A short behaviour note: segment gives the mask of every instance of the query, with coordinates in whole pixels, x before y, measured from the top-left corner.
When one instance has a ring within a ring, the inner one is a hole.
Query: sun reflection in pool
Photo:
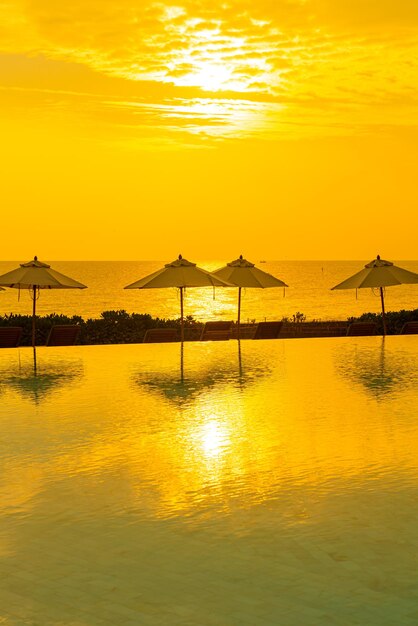
[[[217,420],[216,416],[212,414],[209,417],[208,421],[201,426],[199,435],[201,448],[205,457],[210,459],[219,457],[230,444],[230,439],[229,434],[224,426]]]

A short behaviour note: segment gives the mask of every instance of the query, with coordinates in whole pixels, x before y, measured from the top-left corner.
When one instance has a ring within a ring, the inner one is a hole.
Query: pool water
[[[388,626],[418,624],[418,534],[418,336],[372,337],[199,343],[96,346],[36,349],[26,348],[0,351],[0,625],[4,626],[120,626],[313,626],[334,625]]]

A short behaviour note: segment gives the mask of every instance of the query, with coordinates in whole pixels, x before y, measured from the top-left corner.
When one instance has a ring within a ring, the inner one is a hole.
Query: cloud
[[[94,100],[95,116],[104,107],[101,119],[124,124],[128,116],[138,118],[140,107],[152,106],[152,115],[145,115],[146,123],[152,118],[157,134],[161,126],[166,127],[168,101],[176,114],[171,118],[173,128],[192,133],[206,125],[210,135],[217,126],[228,137],[237,133],[240,127],[243,134],[257,132],[271,135],[275,120],[279,134],[285,125],[304,115],[303,126],[317,131],[318,125],[334,133],[336,127],[354,129],[358,126],[412,121],[416,113],[414,96],[418,73],[418,45],[416,37],[418,22],[418,3],[407,0],[401,0],[395,5],[392,0],[271,0],[178,0],[139,3],[135,0],[76,0],[59,3],[52,0],[17,0],[3,3],[0,12],[0,44],[5,54],[0,61],[0,83],[2,87],[42,90],[51,94],[55,89],[60,108],[66,108],[61,93],[77,93],[84,98],[88,111]],[[184,110],[175,103],[189,98],[196,112],[196,102],[212,102],[214,107],[224,107],[222,115],[198,114],[192,129]],[[112,118],[103,99],[109,95],[111,102],[131,102],[136,113],[116,107]],[[240,101],[235,122],[226,101]],[[254,106],[243,104],[258,102],[257,116]]]

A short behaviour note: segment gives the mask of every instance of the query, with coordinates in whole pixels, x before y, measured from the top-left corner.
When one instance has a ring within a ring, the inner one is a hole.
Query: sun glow
[[[197,86],[207,91],[218,91],[228,89],[233,89],[237,91],[241,91],[245,88],[240,82],[234,79],[232,69],[218,62],[198,62],[191,72],[182,76],[177,79],[177,84],[183,86]]]
[[[250,89],[253,82],[257,82],[259,89],[260,83],[272,85],[277,82],[273,74],[272,69],[266,59],[275,52],[267,47],[264,58],[260,54],[262,50],[245,36],[232,34],[225,31],[225,24],[220,20],[214,20],[208,24],[201,20],[192,18],[180,22],[176,19],[169,19],[165,14],[164,19],[166,30],[173,36],[183,41],[183,46],[176,50],[171,50],[167,59],[166,73],[162,80],[173,83],[178,86],[197,87],[207,91],[215,92],[225,90],[240,92]],[[262,47],[266,46],[265,42]]]
[[[191,41],[189,49],[180,55],[173,57],[169,64],[165,80],[169,80],[178,86],[199,87],[206,91],[233,91],[239,93],[246,91],[259,91],[262,84],[266,92],[278,85],[282,79],[280,73],[272,69],[266,59],[258,58],[256,51],[252,54],[251,47],[248,42],[233,38],[228,38],[219,42],[211,42],[206,40],[195,42]],[[271,51],[265,50],[266,56]]]

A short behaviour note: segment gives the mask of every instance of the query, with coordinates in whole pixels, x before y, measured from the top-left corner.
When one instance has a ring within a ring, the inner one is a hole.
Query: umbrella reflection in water
[[[38,357],[36,350],[30,351],[26,349],[23,351],[19,350],[3,363],[0,372],[0,393],[9,392],[16,392],[23,397],[30,400],[37,404],[47,399],[50,394],[60,390],[69,384],[73,385],[84,375],[82,359],[57,358],[55,361],[50,358],[44,363]],[[22,353],[28,356],[31,351],[34,358],[22,359]]]
[[[185,365],[185,344],[175,344],[180,348],[178,373],[157,371],[153,373],[148,371],[135,374],[133,378],[134,382],[141,387],[163,395],[169,400],[180,403],[186,402],[193,399],[202,392],[222,385],[238,389],[244,389],[247,385],[257,381],[262,376],[267,376],[271,371],[267,363],[253,355],[248,355],[243,359],[242,354],[241,341],[239,341],[236,356],[231,359],[230,349],[227,353],[223,354],[217,349],[212,355],[210,347],[202,368],[190,370]],[[192,348],[188,342],[186,350]],[[219,348],[219,341],[215,347]]]
[[[381,339],[380,348],[378,348],[373,340],[373,345],[358,342],[350,346],[345,345],[337,355],[336,360],[336,369],[340,375],[352,382],[361,384],[368,393],[379,399],[417,385],[418,381],[418,358],[412,358],[410,353],[405,353],[401,350],[389,350],[384,335]]]

